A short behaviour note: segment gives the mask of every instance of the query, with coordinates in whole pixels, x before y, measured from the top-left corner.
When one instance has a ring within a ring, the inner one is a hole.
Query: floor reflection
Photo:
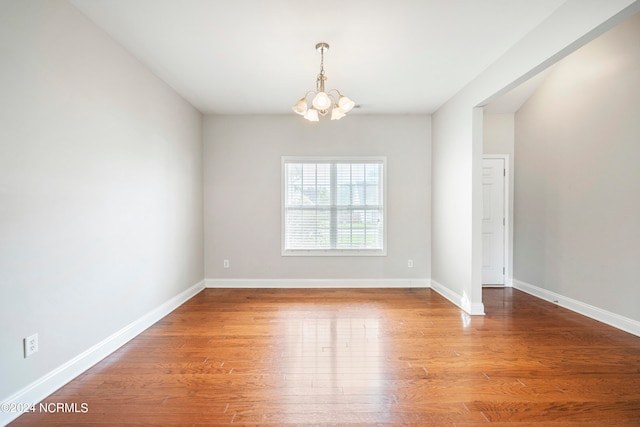
[[[328,312],[320,310],[307,309],[294,313],[282,313],[286,318],[286,348],[282,355],[285,385],[285,390],[292,394],[309,393],[325,402],[345,403],[346,397],[355,394],[368,396],[368,403],[375,405],[382,403],[383,393],[383,380],[382,363],[384,356],[383,346],[381,341],[380,318],[373,315],[368,317],[352,317],[335,312]]]

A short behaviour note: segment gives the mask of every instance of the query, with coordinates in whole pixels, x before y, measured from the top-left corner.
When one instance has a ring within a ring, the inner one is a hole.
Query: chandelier
[[[327,80],[323,67],[324,53],[329,49],[329,45],[324,42],[316,43],[316,50],[321,53],[320,71],[316,80],[316,90],[307,92],[293,107],[293,111],[308,120],[314,122],[319,120],[319,115],[324,116],[331,110],[331,120],[337,120],[345,116],[347,112],[354,108],[355,104],[352,100],[347,97],[342,95],[338,90],[334,89],[325,92],[325,80]],[[313,95],[310,107],[308,104],[308,99],[310,95]],[[337,96],[334,96],[334,91]]]

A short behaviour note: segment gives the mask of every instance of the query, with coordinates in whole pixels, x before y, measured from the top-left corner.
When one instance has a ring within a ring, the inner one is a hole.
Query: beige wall
[[[640,286],[638,280],[638,262],[640,258],[640,60],[640,13],[633,17],[571,55],[559,63],[536,92],[516,114],[516,164],[514,278],[530,284],[634,320],[640,321]]]
[[[405,116],[373,116],[353,114],[339,121],[322,120],[311,124],[297,115],[286,115],[206,116],[204,125],[205,209],[205,252],[206,278],[214,279],[429,279],[430,272],[430,117],[425,115]],[[386,257],[281,257],[281,160],[281,156],[387,156],[387,229],[388,248]],[[230,268],[223,269],[223,259],[230,260]],[[415,267],[407,268],[407,259],[412,259]]]
[[[203,280],[201,131],[202,117],[199,113],[64,0],[32,0],[0,2],[0,239],[0,401],[75,358],[176,295]],[[23,359],[22,338],[38,332],[40,351],[27,359]],[[0,424],[13,414],[0,414]]]

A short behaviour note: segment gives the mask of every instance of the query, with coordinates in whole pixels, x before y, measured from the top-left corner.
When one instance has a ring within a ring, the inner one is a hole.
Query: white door
[[[505,255],[504,251],[505,245],[505,221],[504,208],[505,168],[504,159],[498,158],[483,158],[483,165],[483,260],[482,281],[483,285],[505,285]]]

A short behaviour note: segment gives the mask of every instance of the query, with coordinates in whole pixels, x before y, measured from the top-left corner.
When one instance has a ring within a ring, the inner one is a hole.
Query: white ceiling
[[[327,89],[336,88],[359,104],[363,113],[432,113],[558,8],[565,0],[327,0],[320,2],[295,0],[70,0],[74,5],[203,113],[235,114],[248,113],[288,113],[293,104],[309,90],[315,89],[315,78],[319,71],[320,54],[313,48],[318,41],[325,41],[332,47],[325,55]]]

